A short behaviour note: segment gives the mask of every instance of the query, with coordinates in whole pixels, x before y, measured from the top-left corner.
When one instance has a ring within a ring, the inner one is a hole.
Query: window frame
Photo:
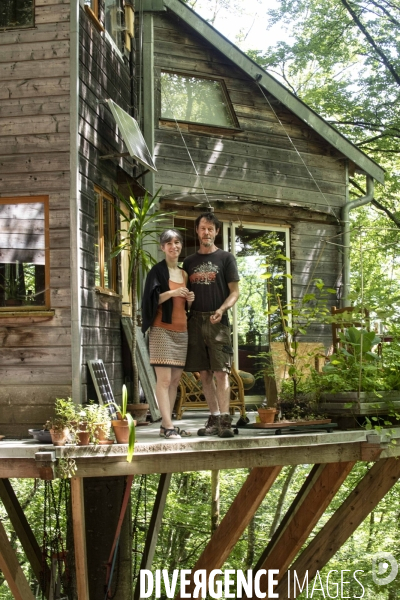
[[[195,73],[187,71],[181,71],[177,69],[160,68],[160,89],[159,122],[164,123],[182,123],[194,128],[203,128],[215,130],[230,131],[241,131],[240,125],[224,79],[220,77],[216,77],[199,73]],[[234,126],[217,125],[199,122],[164,117],[161,115],[162,105],[162,86],[161,79],[163,73],[185,77],[189,77],[201,80],[206,80],[219,83],[230,115],[234,124]]]
[[[34,305],[10,306],[0,307],[0,312],[4,313],[17,312],[27,312],[49,310],[50,308],[50,253],[49,230],[49,196],[31,196],[27,197],[0,197],[0,205],[15,204],[31,204],[39,202],[43,203],[44,207],[44,237],[45,273],[45,287],[44,291],[45,305]]]
[[[26,25],[8,26],[4,27],[0,27],[0,32],[2,31],[6,31],[24,29],[30,29],[35,28],[35,0],[32,0],[32,24]]]
[[[100,275],[100,285],[96,285],[96,254],[95,257],[95,288],[98,292],[114,295],[118,295],[117,286],[117,261],[115,256],[111,260],[111,283],[112,287],[105,287],[105,251],[104,228],[104,223],[103,202],[107,202],[108,215],[110,222],[110,229],[113,233],[111,235],[111,243],[113,243],[117,232],[116,228],[116,224],[114,204],[115,198],[103,189],[98,186],[94,186],[95,200],[95,204],[97,201],[97,208],[95,205],[95,211],[98,210],[98,238],[93,241],[98,243],[98,260]],[[96,194],[99,195],[96,201]]]

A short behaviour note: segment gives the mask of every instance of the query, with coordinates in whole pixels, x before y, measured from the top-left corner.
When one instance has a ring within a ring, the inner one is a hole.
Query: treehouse
[[[275,275],[280,273],[287,300],[304,296],[318,277],[338,292],[332,303],[338,305],[348,289],[349,178],[354,172],[365,174],[367,194],[351,207],[373,199],[373,181],[383,182],[384,170],[179,0],[140,0],[137,6],[127,0],[3,0],[0,12],[0,305],[0,433],[7,438],[0,446],[0,477],[54,477],[53,465],[64,455],[31,443],[14,441],[27,437],[28,428],[41,428],[52,412],[55,398],[72,396],[77,403],[96,398],[88,361],[102,359],[115,399],[120,397],[122,383],[132,377],[128,345],[120,320],[131,316],[126,260],[111,257],[118,220],[112,203],[117,201],[116,189],[126,195],[129,187],[137,197],[158,192],[160,204],[171,213],[170,224],[184,228],[184,256],[197,250],[194,218],[210,205],[223,224],[217,244],[237,255],[243,293],[233,315],[235,365],[253,374],[257,368],[250,356],[267,349],[269,324],[265,316],[267,283],[258,277],[262,263],[271,258]],[[309,507],[319,516],[356,460],[384,460],[361,485],[355,523],[363,519],[398,477],[398,461],[376,439],[368,440],[365,432],[345,433],[333,432],[290,441],[290,436],[265,441],[242,435],[230,442],[188,441],[169,447],[153,438],[140,443],[131,466],[120,448],[76,452],[77,473],[72,482],[76,552],[81,566],[77,576],[80,599],[89,598],[84,531],[83,479],[156,472],[167,474],[192,469],[254,467],[246,484],[197,565],[220,566],[282,467],[294,460],[316,465],[272,544],[265,552],[259,566],[283,557],[277,568],[286,569],[310,532]],[[330,330],[316,325],[304,340],[329,345]],[[353,506],[351,498],[321,541],[325,545],[341,518],[351,520]],[[13,558],[4,539],[1,543],[1,569],[12,569]],[[282,552],[295,531],[299,533],[291,555]],[[2,499],[18,506],[10,491],[2,491]],[[261,384],[251,392],[260,399],[266,394]],[[371,480],[383,482],[371,496]],[[151,535],[155,534],[159,521],[160,502]],[[27,530],[19,511],[15,519]],[[165,478],[160,483],[160,499],[164,493]],[[95,491],[89,502],[96,504]]]

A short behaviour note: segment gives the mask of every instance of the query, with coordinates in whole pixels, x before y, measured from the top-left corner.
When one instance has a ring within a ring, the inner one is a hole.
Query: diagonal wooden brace
[[[252,469],[247,479],[240,490],[228,511],[193,568],[192,572],[201,569],[205,569],[208,576],[211,571],[222,566],[251,520],[272,485],[281,471],[281,466],[273,467],[256,467]],[[190,583],[186,588],[187,593],[192,594],[194,587],[193,577],[191,576]],[[180,594],[177,594],[176,600],[180,599]]]
[[[275,577],[278,581],[290,564],[306,540],[354,465],[354,462],[344,462],[342,463],[330,463],[319,465],[314,465],[307,478],[277,530],[254,568],[254,574],[260,569],[278,569],[280,574]],[[266,576],[261,576],[260,581],[260,592],[267,592],[268,581]]]
[[[303,581],[307,570],[308,572],[308,581],[312,580],[317,570],[321,570],[331,558],[354,532],[362,522],[372,511],[400,477],[400,461],[396,458],[388,458],[376,462],[344,502],[296,560],[291,567],[291,572],[295,570],[299,581]],[[287,574],[285,573],[274,591],[279,594],[280,600],[288,600],[288,593]],[[297,597],[291,589],[290,599]]]

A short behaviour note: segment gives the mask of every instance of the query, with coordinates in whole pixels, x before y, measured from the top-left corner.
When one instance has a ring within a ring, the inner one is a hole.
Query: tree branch
[[[365,27],[352,7],[347,0],[341,0],[342,4],[348,11],[352,17],[354,21],[360,30],[374,49],[392,75],[398,85],[400,86],[400,77],[399,75],[390,61],[383,51],[376,43]]]
[[[400,229],[400,219],[393,213],[387,208],[378,201],[374,198],[370,203],[378,209],[382,211],[388,216],[390,220],[392,220],[399,229]],[[351,182],[353,186],[357,189],[365,196],[366,192],[355,180],[351,179],[349,181]]]

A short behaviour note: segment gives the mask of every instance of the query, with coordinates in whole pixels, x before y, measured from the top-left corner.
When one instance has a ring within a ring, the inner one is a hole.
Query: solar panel
[[[143,165],[154,172],[158,172],[138,124],[136,120],[125,111],[112,100],[110,99],[105,99],[112,113],[129,152],[130,156],[136,159]]]

